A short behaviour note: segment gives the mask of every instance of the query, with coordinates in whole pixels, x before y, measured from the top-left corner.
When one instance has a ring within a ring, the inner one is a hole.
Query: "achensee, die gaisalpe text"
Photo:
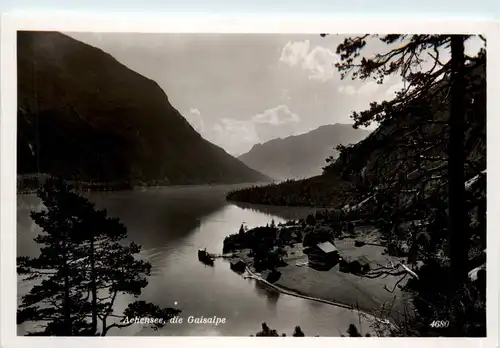
[[[217,325],[226,323],[226,318],[223,318],[215,316],[211,317],[197,316],[189,316],[186,321],[183,317],[176,316],[167,321],[171,324],[181,324],[185,323],[192,324],[210,324]],[[164,324],[165,320],[161,318],[147,317],[138,317],[130,318],[126,317],[122,322],[124,323],[145,324]]]

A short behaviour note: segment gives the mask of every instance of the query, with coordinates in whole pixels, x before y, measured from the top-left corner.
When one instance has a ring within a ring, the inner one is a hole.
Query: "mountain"
[[[409,105],[391,118],[386,120],[364,140],[346,149],[337,160],[325,168],[325,173],[339,176],[367,189],[379,188],[377,189],[389,188],[394,182],[396,177],[406,177],[407,182],[413,186],[425,183],[430,179],[420,173],[429,172],[433,174],[431,183],[445,178],[447,174],[447,158],[449,131],[448,125],[450,114],[449,100],[429,97]],[[466,179],[470,179],[486,169],[486,77],[485,65],[468,65],[465,76],[467,103],[464,138],[465,173]],[[440,84],[444,86],[450,83],[447,76]]]
[[[278,180],[306,178],[322,174],[322,169],[326,164],[325,159],[332,155],[334,158],[338,155],[334,149],[339,144],[345,145],[356,143],[365,138],[370,132],[366,130],[353,129],[352,125],[342,124],[334,124],[332,125],[325,125],[304,134],[284,138],[274,139],[263,144],[257,144],[248,152],[238,157],[243,162],[250,167],[267,175]]]
[[[80,180],[170,185],[269,181],[266,176],[250,168],[215,145],[202,138],[170,103],[167,96],[157,83],[131,70],[103,51],[56,32],[18,32],[17,42],[18,58],[18,174],[40,172]]]
[[[231,192],[227,196],[228,200],[257,204],[329,207],[343,207],[348,204],[356,207],[358,202],[364,209],[357,209],[371,215],[382,206],[383,199],[394,198],[398,200],[402,207],[414,212],[426,212],[422,207],[415,208],[415,194],[422,191],[427,199],[446,200],[447,156],[447,141],[449,130],[446,124],[449,117],[449,99],[434,98],[431,92],[429,97],[414,102],[380,124],[378,128],[363,140],[345,149],[336,160],[327,165],[322,175],[302,180],[289,180],[282,183],[243,189]],[[465,178],[470,185],[469,193],[476,203],[485,199],[486,161],[486,75],[485,64],[468,67],[466,77],[467,108],[464,150],[466,159],[465,168]],[[444,79],[443,84],[450,82]]]

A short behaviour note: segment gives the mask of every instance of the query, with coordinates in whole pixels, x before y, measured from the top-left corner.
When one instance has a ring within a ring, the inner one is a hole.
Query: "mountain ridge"
[[[336,124],[323,125],[308,132],[296,135],[292,135],[287,137],[273,139],[266,142],[254,145],[251,150],[237,157],[249,167],[254,169],[278,180],[295,179],[299,179],[321,175],[323,166],[326,164],[325,158],[336,155],[335,147],[340,144],[345,145],[352,143],[356,143],[371,133],[367,130],[353,129],[352,125],[348,124],[334,123]]]
[[[447,143],[442,141],[447,135],[448,129],[446,122],[449,115],[449,102],[445,103],[438,99],[429,101],[427,98],[407,106],[392,117],[380,123],[376,130],[355,145],[346,147],[340,156],[325,167],[322,175],[302,180],[288,180],[281,183],[232,191],[227,196],[228,200],[256,204],[327,207],[344,208],[348,206],[363,206],[358,211],[368,215],[381,208],[383,200],[378,196],[395,197],[409,207],[415,202],[408,197],[414,194],[412,189],[418,185],[432,199],[447,199],[445,192],[447,186],[437,181],[446,178],[445,166],[439,166],[440,173],[435,168],[441,161],[446,163]],[[465,179],[480,182],[468,194],[475,196],[475,204],[486,197],[485,183],[486,179],[486,72],[485,63],[469,67],[466,76],[466,93],[469,101],[474,101],[467,106],[464,148],[466,160],[465,167]],[[430,160],[419,160],[420,156],[415,157],[416,151],[420,149],[413,147],[413,139],[407,135],[409,129],[418,129],[422,140],[436,145],[426,153]],[[394,193],[394,177],[408,177],[399,184],[409,186]],[[415,175],[415,168],[432,170],[432,180],[423,175]],[[433,183],[427,187],[426,182]]]
[[[156,82],[139,74],[117,60],[110,54],[57,32],[18,32],[18,174],[42,172],[74,179],[94,181],[127,181],[137,184],[162,184],[167,185],[217,183],[262,182],[271,179],[248,167],[221,148],[203,138],[170,103],[167,95]]]

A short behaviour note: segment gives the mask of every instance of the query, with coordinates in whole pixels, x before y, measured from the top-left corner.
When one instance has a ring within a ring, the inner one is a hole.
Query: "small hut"
[[[231,260],[230,263],[230,268],[234,271],[238,273],[242,273],[244,272],[246,268],[246,264],[243,260],[238,258],[239,259]]]
[[[339,253],[336,247],[330,242],[323,242],[315,245],[315,246],[308,248],[307,255],[308,253],[308,262],[310,266],[314,268],[329,269],[336,265],[339,260]]]
[[[354,261],[359,264],[360,273],[365,273],[369,271],[370,271],[370,262],[365,256],[361,256]]]
[[[370,269],[370,261],[364,256],[362,256],[357,258],[345,257],[342,258],[339,263],[339,271],[357,274],[362,274],[368,272]]]

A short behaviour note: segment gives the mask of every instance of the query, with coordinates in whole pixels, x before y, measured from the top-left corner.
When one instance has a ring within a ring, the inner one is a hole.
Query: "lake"
[[[121,335],[207,336],[211,335],[232,336],[246,336],[253,335],[260,330],[262,322],[266,322],[270,327],[290,336],[295,326],[300,325],[306,336],[340,336],[351,323],[359,325],[358,313],[330,305],[281,294],[252,279],[246,279],[230,270],[227,260],[217,259],[213,268],[200,263],[197,258],[197,250],[205,247],[209,252],[221,253],[223,240],[227,235],[236,233],[243,222],[250,228],[270,223],[273,218],[276,223],[302,218],[311,212],[311,208],[276,207],[236,204],[225,201],[226,192],[243,185],[217,185],[209,186],[171,187],[139,189],[130,191],[94,192],[85,194],[99,208],[106,208],[110,216],[118,217],[128,229],[128,238],[143,246],[141,257],[147,258],[152,265],[152,273],[148,284],[140,298],[162,306],[182,309],[183,324],[168,324],[158,332],[137,324],[120,330],[112,329],[108,335]],[[32,239],[40,232],[29,216],[29,210],[41,208],[36,195],[19,195],[17,205],[17,255],[36,256],[39,249]],[[189,316],[219,317],[226,318],[225,324],[190,324],[186,322]],[[18,299],[30,289],[31,284],[18,281]],[[129,298],[124,296],[119,299],[116,310],[123,310],[128,304]],[[18,334],[23,334],[29,327],[21,324],[18,328]],[[369,327],[362,327],[365,332]]]

